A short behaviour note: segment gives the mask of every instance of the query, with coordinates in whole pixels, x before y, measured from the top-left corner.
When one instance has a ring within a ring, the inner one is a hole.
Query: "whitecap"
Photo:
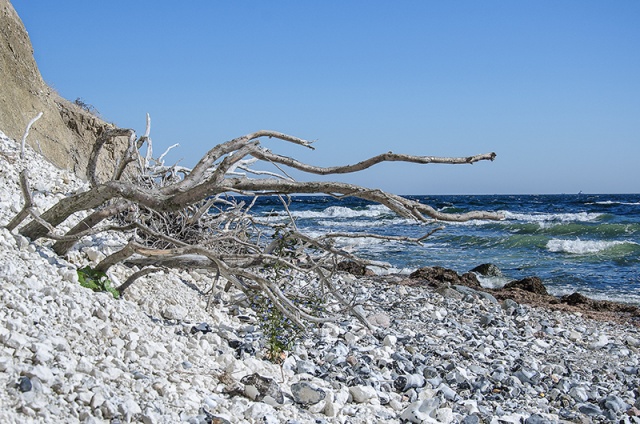
[[[337,226],[353,228],[359,228],[386,227],[392,225],[413,224],[414,222],[406,219],[396,218],[398,219],[386,220],[378,220],[350,221],[346,222],[342,221],[335,221],[325,220],[317,221],[317,225],[325,227],[335,227]]]
[[[371,266],[369,268],[377,275],[400,275],[407,276],[413,272],[416,268],[400,268],[392,266],[385,267]]]
[[[371,205],[363,209],[353,209],[342,206],[331,206],[321,211],[293,211],[292,215],[296,217],[304,219],[325,218],[346,218],[369,217],[377,217],[385,215],[392,214],[391,210],[382,205]]]
[[[610,201],[599,201],[592,203],[588,203],[590,204],[609,205],[628,205],[635,206],[640,205],[640,202],[630,202],[614,201],[608,200]]]
[[[601,218],[604,214],[584,212],[570,213],[516,213],[507,211],[503,211],[506,220],[512,220],[538,223],[542,224],[547,223],[559,222],[563,223],[568,222],[584,222],[595,221]]]
[[[377,227],[387,225],[382,221],[356,221],[344,222],[336,221],[322,220],[317,222],[317,225],[325,227],[347,226],[352,227],[366,228],[373,227]]]
[[[498,221],[486,220],[482,220],[476,219],[478,220],[460,221],[454,221],[450,222],[442,221],[438,221],[438,224],[442,224],[452,226],[465,227],[477,227],[492,224],[497,222]]]
[[[597,253],[611,248],[615,246],[627,243],[636,244],[631,242],[617,241],[582,240],[578,238],[573,240],[553,239],[549,240],[546,246],[549,251],[554,252],[559,252],[575,254],[586,254]]]
[[[480,284],[483,288],[498,289],[503,287],[508,283],[513,280],[503,276],[484,276],[480,274],[475,274]]]
[[[398,241],[367,237],[336,237],[335,240],[336,244],[340,246],[349,246],[358,250],[377,251],[383,252],[391,246],[396,245],[402,245],[402,243]]]

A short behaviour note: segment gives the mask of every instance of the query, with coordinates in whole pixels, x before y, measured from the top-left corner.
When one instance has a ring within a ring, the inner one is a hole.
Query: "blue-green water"
[[[453,196],[406,196],[446,212],[464,212],[474,210],[501,211],[506,217],[501,221],[475,221],[463,223],[445,224],[445,228],[426,239],[423,246],[372,239],[346,239],[341,241],[355,253],[366,258],[389,263],[393,272],[410,272],[423,266],[443,266],[463,273],[482,263],[495,263],[509,279],[519,279],[528,276],[539,276],[552,293],[559,295],[578,291],[590,297],[640,304],[640,194],[624,195],[475,195]],[[293,198],[290,209],[299,228],[313,235],[338,231],[362,232],[419,237],[430,231],[435,225],[419,223],[399,217],[385,207],[353,198],[338,200],[328,196],[300,196]],[[254,211],[272,220],[285,219],[281,216],[269,216],[280,207],[277,198],[261,197]],[[487,281],[483,284],[501,284]]]

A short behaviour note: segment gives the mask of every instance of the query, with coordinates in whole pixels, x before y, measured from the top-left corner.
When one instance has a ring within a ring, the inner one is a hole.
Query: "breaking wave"
[[[304,219],[340,218],[378,218],[386,216],[392,217],[396,216],[391,210],[384,206],[380,205],[370,205],[361,209],[357,209],[341,206],[331,206],[319,211],[301,210],[291,212],[293,216]]]
[[[582,255],[602,252],[618,248],[622,248],[625,250],[632,249],[638,246],[636,243],[623,241],[611,241],[589,240],[584,240],[576,239],[572,240],[552,239],[548,241],[546,246],[549,251]]]
[[[606,216],[605,214],[588,212],[562,213],[517,213],[506,211],[504,213],[506,219],[526,222],[543,223],[554,223],[577,222],[593,222],[602,219]]]

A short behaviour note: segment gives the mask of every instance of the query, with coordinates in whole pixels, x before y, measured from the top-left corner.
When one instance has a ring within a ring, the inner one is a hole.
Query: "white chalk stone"
[[[137,402],[131,398],[128,398],[118,406],[118,410],[124,417],[126,422],[130,422],[133,416],[142,413],[141,409]]]
[[[377,399],[378,395],[374,387],[368,386],[356,385],[358,386],[353,386],[348,389],[355,403],[363,403],[368,402],[373,399]]]
[[[162,422],[162,416],[149,407],[147,407],[142,414],[141,418],[143,423],[146,424],[158,424]]]
[[[171,320],[175,320],[179,321],[184,319],[188,313],[187,309],[180,305],[168,305],[163,309],[162,314],[163,318]]]
[[[85,250],[85,252],[90,261],[97,263],[98,263],[107,256],[105,256],[105,255],[96,248],[92,247],[91,247]]]
[[[387,335],[383,340],[383,345],[385,346],[392,347],[396,345],[397,341],[397,337],[393,335]]]
[[[92,409],[97,409],[101,407],[104,403],[106,399],[105,398],[101,391],[96,391],[98,392],[94,393],[90,401],[89,405],[90,405]]]
[[[610,342],[608,337],[604,334],[600,335],[599,335],[598,339],[595,341],[589,344],[590,349],[600,349],[607,345]]]
[[[448,424],[452,422],[453,422],[454,418],[453,411],[451,408],[440,408],[436,410],[436,419],[439,423]]]
[[[400,417],[402,419],[413,423],[430,424],[439,423],[432,414],[434,414],[439,402],[436,398],[423,401],[418,401],[410,404],[402,413]]]

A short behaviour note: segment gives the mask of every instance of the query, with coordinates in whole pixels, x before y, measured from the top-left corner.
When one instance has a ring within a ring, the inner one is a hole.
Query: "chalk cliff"
[[[28,122],[40,112],[44,114],[32,127],[28,140],[32,146],[58,167],[72,171],[81,177],[85,177],[88,158],[96,139],[105,129],[113,126],[75,104],[62,98],[44,82],[34,58],[32,45],[27,31],[9,0],[0,0],[0,130],[13,139],[20,140]],[[99,174],[108,175],[115,160],[115,155],[126,147],[126,140],[121,139],[105,148],[98,167]]]

